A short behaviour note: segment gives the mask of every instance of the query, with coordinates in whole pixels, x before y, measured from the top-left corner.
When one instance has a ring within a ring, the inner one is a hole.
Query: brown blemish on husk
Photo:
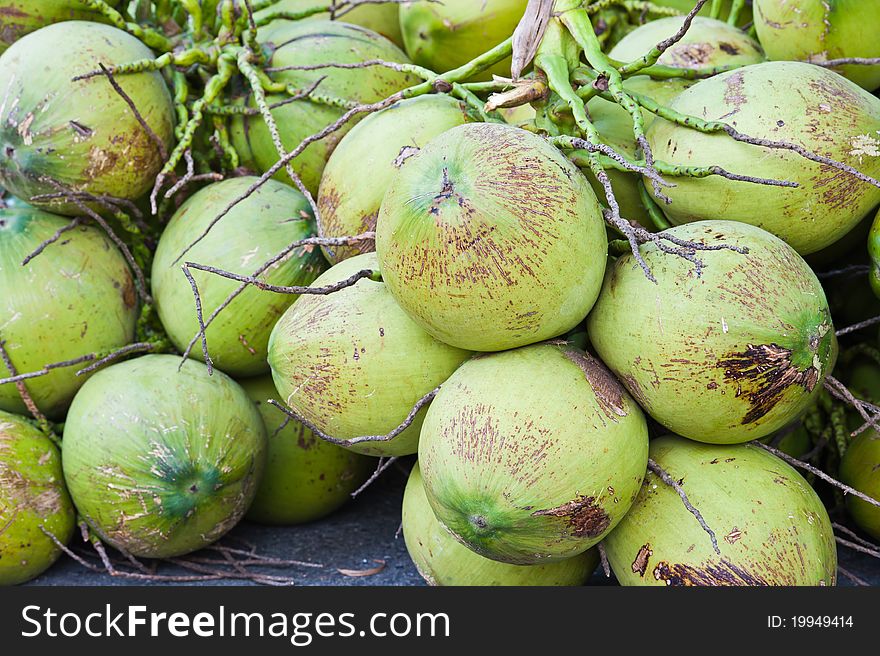
[[[743,586],[769,586],[768,582],[758,575],[747,571],[737,565],[726,560],[722,560],[719,564],[711,563],[696,567],[683,563],[672,564],[662,561],[654,568],[653,573],[656,580],[665,582],[667,586],[703,587],[710,586],[714,587]]]
[[[735,382],[737,386],[736,397],[745,396],[752,406],[741,421],[743,425],[755,422],[769,413],[781,399],[784,393],[793,386],[801,386],[808,392],[812,392],[818,381],[820,372],[813,365],[802,371],[797,369],[791,362],[792,351],[773,343],[767,345],[749,345],[746,351],[729,354],[727,358],[719,361],[717,366],[723,369],[725,380]]]
[[[539,510],[532,513],[534,517],[548,516],[566,519],[571,530],[570,534],[574,537],[583,537],[594,538],[603,534],[610,524],[610,518],[603,508],[595,503],[595,497],[579,495],[576,499],[551,509]]]
[[[564,356],[579,367],[590,385],[603,412],[610,419],[615,420],[619,417],[626,417],[628,413],[625,407],[623,390],[618,382],[608,370],[597,360],[586,353],[572,349],[567,349],[563,351]]]
[[[722,119],[727,118],[738,112],[747,101],[744,92],[744,77],[742,71],[737,71],[729,76],[725,81],[725,91],[724,100],[727,105],[732,107],[731,111],[719,118]]]
[[[644,577],[650,558],[653,554],[650,543],[645,543],[639,550],[634,561],[631,565],[632,572],[639,574],[640,577]]]
[[[682,68],[698,68],[706,65],[714,51],[714,47],[708,43],[692,43],[690,44],[679,44],[669,53],[672,61],[672,65]]]
[[[26,478],[22,473],[0,462],[0,487],[4,492],[4,496],[19,508],[28,510],[41,517],[47,517],[62,510],[63,506],[60,490],[57,486],[47,485]]]

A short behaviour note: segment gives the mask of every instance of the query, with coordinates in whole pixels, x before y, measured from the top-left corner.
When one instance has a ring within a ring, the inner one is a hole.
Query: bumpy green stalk
[[[722,0],[712,0],[709,16],[714,19],[719,19],[721,14],[722,6]]]
[[[641,201],[652,222],[657,229],[662,231],[672,227],[653,197],[645,185],[643,180],[639,179],[637,185]]]
[[[83,5],[98,12],[116,27],[125,31],[136,37],[152,49],[167,52],[172,50],[174,46],[171,40],[154,30],[140,26],[136,23],[128,22],[122,14],[102,0],[80,0]]]
[[[206,85],[202,97],[194,102],[190,112],[191,116],[182,133],[178,143],[165,165],[156,179],[160,182],[166,176],[172,173],[186,151],[192,147],[192,141],[203,120],[205,106],[214,102],[228,84],[236,69],[234,57],[230,52],[219,56],[217,73],[211,77]]]
[[[214,136],[218,147],[222,152],[226,167],[231,170],[237,169],[240,164],[240,160],[239,155],[231,143],[226,122],[220,116],[214,116],[212,120],[214,125]]]
[[[746,4],[746,0],[733,0],[729,15],[727,21],[731,25],[737,26],[740,15]]]
[[[633,121],[633,132],[637,142],[643,142],[645,138],[645,128],[641,110],[639,106],[623,89],[623,78],[621,74],[604,53],[587,14],[581,11],[568,11],[563,13],[561,19],[575,40],[583,50],[587,60],[594,69],[607,79],[608,90],[614,101],[629,113]]]
[[[189,86],[185,74],[179,70],[175,70],[172,74],[173,97],[173,101],[177,117],[177,124],[175,127],[175,137],[178,141],[183,138],[185,127],[189,121],[189,114],[186,105],[189,95]]]

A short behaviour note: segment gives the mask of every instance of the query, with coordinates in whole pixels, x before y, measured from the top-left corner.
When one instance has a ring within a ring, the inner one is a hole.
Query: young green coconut
[[[512,35],[525,11],[529,0],[445,0],[441,3],[418,0],[403,4],[400,9],[400,22],[406,51],[415,63],[439,73],[449,71],[465,64],[493,46],[501,43]],[[512,61],[508,57],[473,79],[491,80],[494,74],[509,78]]]
[[[801,0],[794,2],[787,0],[754,0],[755,30],[770,59],[811,61],[822,64],[831,60],[852,59],[875,59],[880,57],[880,45],[876,36],[880,28],[880,0]],[[833,68],[857,84],[869,90],[880,88],[880,63],[867,65],[856,62],[850,65],[839,65]]]
[[[786,463],[755,445],[722,446],[698,444],[677,436],[667,436],[651,441],[650,459],[680,487],[715,537],[710,537],[673,488],[655,471],[649,472],[630,511],[604,541],[610,565],[623,586],[824,586],[836,584],[837,558],[834,534],[827,512],[818,496],[803,477]]]
[[[421,80],[406,71],[378,65],[358,66],[364,62],[379,60],[399,64],[411,64],[405,54],[387,39],[365,28],[337,21],[278,21],[258,31],[258,40],[267,54],[265,66],[273,71],[273,82],[266,97],[285,149],[292,150],[305,138],[336,122],[353,105],[378,101]],[[277,162],[280,155],[262,115],[239,117],[233,124],[233,144],[245,162],[264,172]],[[311,193],[316,193],[326,161],[341,138],[355,124],[354,119],[319,142],[310,144],[291,164]],[[307,90],[314,88],[306,98],[291,99],[287,89]],[[291,185],[288,174],[282,169],[275,178]],[[352,68],[334,67],[328,64],[356,65]]]
[[[726,248],[699,253],[704,267],[697,271],[689,261],[662,253],[654,243],[643,245],[639,251],[658,282],[649,281],[629,253],[619,258],[608,271],[601,295],[587,321],[589,335],[596,351],[648,413],[669,429],[691,439],[716,443],[737,443],[764,437],[790,423],[816,399],[837,358],[837,342],[824,291],[812,270],[791,247],[769,233],[748,224],[729,221],[702,221],[667,230],[669,236],[706,245],[732,244],[749,252],[745,253]],[[684,412],[687,403],[698,405],[699,413]]]
[[[428,95],[401,101],[384,110],[368,116],[351,130],[342,140],[332,154],[323,173],[317,199],[320,215],[320,234],[326,237],[339,237],[356,235],[375,230],[382,199],[395,174],[409,158],[436,136],[448,130],[471,120],[463,103],[445,95]],[[349,246],[324,247],[324,253],[332,264],[357,254],[375,250],[374,239],[368,239]]]
[[[0,209],[0,340],[17,374],[35,373],[50,365],[93,354],[100,358],[126,345],[133,339],[138,312],[137,292],[131,271],[122,254],[100,229],[42,211],[23,203],[16,202]],[[53,420],[62,419],[74,395],[87,378],[75,375],[85,364],[48,369],[44,374],[23,381],[38,410]],[[0,384],[0,410],[27,414],[28,410],[15,383]],[[0,359],[0,381],[13,374]],[[45,251],[30,259],[48,240],[57,239],[45,247]]]
[[[655,120],[648,130],[648,138],[656,159],[680,168],[682,172],[694,167],[716,166],[732,173],[794,183],[798,186],[757,185],[720,176],[696,177],[685,175],[670,179],[677,185],[664,190],[671,202],[663,208],[673,225],[708,219],[734,220],[753,224],[780,236],[803,255],[816,252],[845,236],[880,200],[880,187],[839,168],[805,158],[788,148],[773,148],[737,141],[724,134],[709,134],[665,120]],[[814,153],[844,163],[873,178],[880,174],[880,100],[832,71],[809,64],[794,62],[765,62],[705,79],[676,97],[670,105],[676,113],[700,116],[708,121],[725,124],[755,138],[793,144]]]
[[[316,520],[332,513],[350,500],[351,496],[369,477],[376,467],[376,460],[341,448],[322,440],[302,424],[293,420],[285,421],[285,415],[267,402],[278,395],[271,377],[263,376],[240,381],[241,385],[260,411],[268,436],[268,448],[266,466],[255,497],[246,517],[259,523],[285,525],[299,524]]]
[[[20,38],[52,23],[74,20],[102,20],[100,13],[88,8],[85,2],[77,0],[0,0],[0,54],[13,43]],[[118,6],[121,0],[104,0],[110,6]]]
[[[448,345],[432,337],[415,323],[396,303],[385,283],[363,278],[354,285],[327,295],[303,295],[279,320],[272,333],[269,344],[269,363],[281,401],[326,436],[358,453],[380,456],[395,456],[415,453],[425,412],[423,406],[403,431],[389,439],[352,440],[364,436],[387,436],[405,421],[415,405],[451,375],[472,353]],[[333,267],[314,282],[313,287],[328,286],[347,279],[362,270],[378,270],[376,254],[368,253],[348,259]]]
[[[78,512],[101,539],[120,550],[139,557],[164,558],[186,554],[213,543],[231,529],[247,511],[255,495],[266,460],[266,432],[260,412],[242,388],[220,371],[210,375],[203,364],[171,355],[148,355],[103,369],[85,384],[75,398],[65,423],[62,449],[64,476]]]
[[[244,193],[257,179],[243,176],[211,184],[190,197],[174,215],[161,236],[152,266],[152,290],[163,326],[179,350],[186,351],[200,328],[194,304],[193,290],[181,268],[187,261],[248,277],[293,242],[314,236],[315,224],[308,201],[300,192],[285,184],[270,180],[233,209],[205,234],[209,226],[229,202]],[[219,314],[206,331],[210,357],[214,365],[231,376],[252,376],[268,373],[267,357],[269,336],[277,320],[296,299],[295,295],[269,293],[249,286],[229,304],[227,311]],[[307,286],[327,267],[319,250],[310,244],[294,250],[260,274],[259,279],[267,284]],[[198,290],[203,313],[208,317],[239,287],[239,283],[206,271],[193,270],[192,275]],[[203,351],[189,350],[195,358],[204,358]]]
[[[762,62],[767,60],[759,43],[738,28],[720,20],[698,16],[692,20],[690,27],[682,38],[667,49],[657,60],[657,64],[684,69],[723,69],[736,68]],[[683,25],[685,17],[669,17],[651,21],[631,32],[609,51],[610,58],[624,63],[636,60],[643,56],[659,43],[673,36]],[[694,8],[693,2],[688,9]]]
[[[590,549],[576,556],[560,561],[534,565],[513,565],[484,558],[459,543],[437,519],[428,501],[418,462],[411,471],[404,494],[402,514],[402,530],[408,551],[421,576],[431,585],[444,586],[579,586],[584,584],[598,565],[599,557],[596,549]]]
[[[478,357],[463,365],[442,387],[428,411],[420,435],[419,460],[430,505],[439,520],[458,541],[482,556],[510,564],[527,565],[557,561],[579,555],[602,540],[624,516],[639,490],[647,466],[648,438],[646,420],[639,407],[598,360],[565,342],[551,342]]]
[[[840,468],[840,477],[842,482],[872,498],[880,500],[880,436],[875,429],[869,429],[856,437],[850,444],[841,459]],[[864,531],[876,539],[880,540],[880,508],[852,495],[847,495],[846,500],[847,509],[854,522]]]
[[[399,11],[399,4],[395,2],[388,2],[380,4],[363,4],[354,7],[332,17],[327,12],[311,13],[314,8],[319,8],[322,4],[321,0],[281,0],[264,9],[256,12],[257,25],[270,24],[274,21],[309,13],[308,18],[313,18],[321,20],[332,19],[364,27],[385,37],[403,48],[403,40],[400,26]]]
[[[601,209],[593,191],[580,171],[542,137],[505,124],[473,123],[447,130],[410,158],[396,174],[382,202],[377,227],[376,245],[383,279],[400,306],[431,335],[451,345],[475,351],[494,351],[513,348],[557,336],[576,326],[589,311],[597,297],[606,262],[607,241]]]
[[[4,90],[0,106],[0,185],[24,200],[66,214],[78,214],[82,208],[73,199],[83,200],[83,194],[135,201],[150,189],[173,142],[174,112],[171,97],[161,75],[153,71],[127,75],[115,81],[122,93],[103,75],[76,79],[103,65],[153,57],[151,51],[136,38],[119,29],[94,22],[73,21],[47,26],[20,39],[0,56],[0,87]],[[128,105],[129,100],[137,109],[137,113]]]
[[[39,575],[56,561],[62,552],[52,537],[60,544],[66,544],[72,536],[75,525],[75,511],[64,484],[60,454],[50,439],[22,417],[0,411],[0,586],[22,583]]]

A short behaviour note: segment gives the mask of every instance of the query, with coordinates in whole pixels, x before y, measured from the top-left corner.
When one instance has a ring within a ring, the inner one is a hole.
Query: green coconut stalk
[[[759,447],[748,445],[723,446],[698,444],[673,435],[651,441],[650,455],[653,461],[681,486],[691,505],[698,510],[707,526],[716,534],[719,553],[714,550],[712,540],[684,504],[676,490],[650,471],[631,510],[604,542],[610,565],[622,586],[828,586],[836,583],[837,559],[835,540],[829,517],[818,496],[803,477],[786,463]]]
[[[880,436],[874,429],[869,429],[855,438],[849,445],[841,460],[840,469],[841,481],[874,499],[880,499]],[[863,530],[874,538],[880,540],[880,508],[852,495],[847,495],[846,499],[847,509],[854,522]]]
[[[571,558],[556,562],[534,565],[515,565],[499,562],[480,556],[459,543],[438,520],[428,502],[419,465],[416,464],[410,474],[404,495],[402,515],[402,529],[408,551],[421,576],[431,585],[446,586],[579,586],[584,584],[598,565],[599,557],[595,548]]]
[[[72,20],[102,20],[100,13],[87,8],[85,3],[75,0],[0,0],[0,53],[20,38],[43,27],[53,23]],[[105,0],[109,6],[119,5],[119,0]]]
[[[603,141],[617,152],[635,161],[639,159],[639,149],[633,134],[633,122],[629,112],[619,104],[596,96],[586,104],[594,126],[601,136]],[[611,169],[606,171],[620,209],[621,216],[628,220],[634,220],[652,232],[657,228],[643,202],[640,190],[641,180],[638,174]],[[667,105],[681,92],[693,85],[693,81],[676,78],[656,80],[646,76],[636,76],[624,82],[624,88],[628,91],[648,96]],[[605,198],[605,189],[588,169],[585,174],[598,198]],[[642,115],[646,127],[655,119],[653,115],[643,109]]]
[[[638,406],[599,361],[565,342],[551,342],[476,358],[463,365],[441,388],[425,418],[420,437],[419,458],[428,499],[440,522],[463,544],[482,556],[507,563],[523,565],[552,562],[579,555],[602,540],[623,517],[639,490],[647,462],[648,436],[645,418]]]
[[[399,4],[395,2],[388,2],[383,4],[365,4],[354,8],[339,16],[339,20],[352,24],[361,26],[380,34],[403,48],[403,40],[401,32],[399,14]],[[292,15],[321,6],[321,0],[281,0],[271,6],[256,13],[256,18],[259,23],[263,23],[272,19],[273,15],[280,17],[285,14]],[[326,20],[332,17],[326,12],[320,12],[307,17],[311,19]],[[274,21],[268,23],[271,27]]]
[[[266,96],[286,150],[293,150],[304,139],[334,123],[353,105],[379,101],[397,91],[419,82],[418,78],[409,73],[378,65],[361,68],[340,68],[326,67],[313,70],[292,70],[287,67],[320,66],[336,63],[353,64],[376,60],[402,64],[411,63],[405,54],[387,39],[367,29],[338,21],[280,21],[273,26],[259,30],[258,38],[269,56],[265,66],[273,70],[272,79],[283,87],[304,92],[323,78],[309,98],[275,105],[290,98],[287,93],[271,93]],[[279,155],[264,120],[259,116],[237,118],[233,124],[233,143],[246,162],[251,162],[263,173],[279,160]],[[321,141],[311,144],[292,163],[293,169],[312,193],[316,193],[325,163],[339,141],[357,121],[353,120]],[[292,184],[286,172],[281,170],[276,179]]]
[[[658,60],[658,64],[675,68],[694,70],[708,70],[749,65],[766,60],[759,44],[739,29],[714,19],[697,17],[681,40],[666,50]],[[591,120],[605,143],[632,160],[638,160],[640,149],[635,141],[632,115],[620,104],[595,96],[587,105]],[[608,52],[611,59],[623,62],[637,61],[662,41],[676,34],[682,25],[685,17],[671,17],[650,22],[634,30]],[[658,229],[648,210],[637,174],[609,169],[608,175],[624,218],[637,221],[650,230]],[[655,79],[645,76],[636,76],[625,81],[623,87],[625,91],[649,97],[661,104],[668,105],[676,96],[696,82],[679,78]],[[604,198],[604,189],[592,174],[588,173],[591,184],[599,197]],[[655,116],[642,109],[643,126],[649,127]]]
[[[672,202],[663,209],[673,224],[709,219],[729,219],[754,224],[786,240],[802,254],[814,253],[842,238],[880,201],[880,189],[838,169],[805,159],[793,151],[737,142],[724,134],[708,134],[659,119],[648,129],[648,138],[656,159],[682,168],[716,166],[735,174],[795,182],[797,187],[759,185],[718,176],[671,178],[678,185],[665,191]],[[734,126],[737,131],[757,138],[793,143],[815,153],[849,165],[870,176],[880,175],[880,100],[833,72],[809,64],[793,62],[766,62],[705,79],[679,95],[670,105],[673,110]]]
[[[435,138],[398,171],[382,203],[377,228],[377,249],[383,279],[399,304],[416,322],[436,338],[460,348],[479,351],[503,350],[557,336],[576,326],[589,311],[597,297],[606,261],[607,240],[600,207],[593,191],[578,169],[542,138],[524,130],[502,124],[477,123],[456,127]]]
[[[93,353],[103,356],[127,344],[133,339],[138,312],[137,294],[131,271],[122,255],[102,231],[96,228],[73,224],[69,219],[44,212],[21,202],[0,209],[0,337],[17,373],[22,374],[40,371],[46,366]],[[38,409],[52,419],[61,419],[76,392],[86,380],[86,376],[76,376],[78,366],[56,368],[41,376],[26,380],[25,385]],[[0,384],[0,409],[25,414],[27,410],[15,384]],[[23,261],[61,230],[60,239],[46,247],[44,252],[23,265]],[[0,361],[0,379],[11,374]]]
[[[402,424],[418,401],[447,379],[471,353],[440,342],[421,329],[397,304],[384,283],[363,279],[354,285],[328,295],[305,295],[287,311],[273,330],[269,345],[269,362],[280,400],[332,438],[343,440],[372,435],[386,435]],[[415,453],[425,410],[421,409],[409,427],[389,441],[369,441],[347,446],[353,451],[369,455],[392,456]],[[333,267],[314,282],[313,287],[326,286],[346,279],[361,270],[378,269],[376,255],[369,253],[351,258]]]
[[[736,23],[741,26],[749,24],[752,20],[752,11],[750,5],[751,3],[746,0],[721,0],[718,15],[714,17],[723,20],[729,20],[732,7],[735,1],[741,6],[737,18]],[[685,15],[692,10],[696,4],[696,0],[651,0],[654,5],[675,9]],[[698,13],[699,16],[711,17],[713,10],[713,1],[709,0]]]
[[[22,583],[39,575],[56,561],[62,552],[50,535],[55,537],[59,543],[66,544],[72,536],[75,524],[75,511],[64,484],[60,455],[57,448],[49,438],[21,417],[0,411],[0,586]]]
[[[470,121],[464,104],[446,95],[428,95],[402,101],[380,112],[370,115],[352,129],[333,152],[323,173],[317,199],[320,215],[320,236],[333,237],[352,236],[375,230],[377,218],[383,197],[395,174],[409,158],[436,136],[447,130]],[[349,246],[325,247],[324,252],[332,264],[357,254],[375,250],[374,240],[370,239]]]
[[[314,236],[315,224],[308,202],[299,191],[273,180],[268,182],[233,209],[197,243],[189,249],[230,202],[242,194],[255,182],[256,178],[242,177],[215,183],[197,192],[175,213],[160,239],[152,269],[152,289],[161,321],[173,343],[183,352],[200,330],[191,286],[180,267],[188,261],[249,277],[262,265],[294,242]],[[232,376],[250,376],[268,373],[267,355],[269,336],[277,320],[296,299],[295,295],[269,293],[252,286],[238,295],[216,318],[206,330],[209,354],[215,366]],[[307,286],[327,267],[319,250],[313,246],[306,245],[295,250],[258,277],[262,282],[282,286]],[[239,287],[239,283],[206,271],[191,271],[198,289],[204,316],[209,316]],[[203,359],[205,355],[195,348],[191,357]]]
[[[376,459],[354,453],[322,440],[302,424],[291,420],[281,428],[286,416],[267,402],[271,399],[278,399],[278,394],[270,376],[242,380],[241,385],[258,408],[269,436],[266,467],[247,518],[261,523],[286,525],[310,522],[329,515],[350,500],[351,494],[366,481],[376,466]]]
[[[880,28],[880,0],[801,0],[795,3],[788,0],[754,0],[755,27],[758,37],[770,58],[776,60],[802,60],[822,63],[831,60],[858,58],[874,59],[880,57],[880,45],[876,36]],[[862,87],[872,91],[880,86],[880,65],[853,64],[838,66],[833,69]]]
[[[609,271],[599,300],[586,322],[594,348],[648,413],[669,429],[691,439],[716,443],[739,443],[766,436],[790,423],[815,400],[836,360],[837,344],[824,292],[814,273],[792,248],[769,233],[743,223],[724,221],[704,221],[671,229],[666,233],[678,239],[709,245],[726,244],[748,249],[747,255],[727,249],[700,252],[704,267],[698,276],[688,260],[663,254],[653,242],[639,249],[658,283],[648,281],[630,253],[619,258]],[[698,407],[700,412],[687,412],[688,406]]]
[[[20,39],[0,57],[0,83],[5,101],[0,104],[0,184],[18,197],[61,213],[77,214],[80,209],[66,198],[34,201],[34,196],[65,191],[134,200],[149,190],[173,139],[174,114],[170,95],[160,73],[148,72],[122,76],[116,82],[138,110],[138,117],[104,75],[78,80],[73,79],[99,67],[154,57],[139,40],[117,28],[93,22],[74,21],[51,25]],[[148,132],[139,121],[139,117],[150,128]]]
[[[403,4],[400,10],[400,22],[406,51],[415,63],[439,73],[447,72],[465,64],[490,48],[502,42],[511,36],[524,15],[528,0],[445,0],[441,4],[422,0]],[[480,80],[490,80],[494,74],[510,78],[511,61],[508,57],[473,79]]]
[[[219,539],[244,516],[257,490],[266,455],[266,432],[260,412],[239,385],[219,371],[210,376],[204,364],[170,355],[148,355],[103,369],[86,383],[73,402],[64,430],[63,451],[64,475],[77,510],[101,540],[136,557],[169,558],[197,550]]]

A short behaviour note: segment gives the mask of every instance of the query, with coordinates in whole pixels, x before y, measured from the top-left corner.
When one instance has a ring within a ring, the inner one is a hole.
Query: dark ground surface
[[[255,545],[261,555],[321,563],[325,566],[319,569],[301,567],[283,570],[263,570],[268,573],[290,576],[300,585],[377,585],[388,586],[425,585],[409,558],[402,536],[397,537],[405,476],[401,470],[391,468],[383,477],[356,499],[331,517],[316,523],[295,527],[267,527],[245,522],[234,529],[224,544],[240,548],[242,539]],[[66,585],[144,585],[144,581],[118,578],[90,571],[67,557],[63,557],[56,565],[30,584],[47,586]],[[880,560],[840,547],[839,554],[841,566],[867,583],[880,587]],[[376,560],[385,561],[383,570],[371,576],[355,577],[340,574],[338,569],[369,570],[377,567]],[[599,570],[590,581],[595,584],[606,585],[610,583]],[[163,574],[181,574],[186,572],[171,566],[163,566],[159,571]],[[199,585],[241,585],[241,581],[215,581]],[[840,585],[853,585],[846,577],[840,575]]]

